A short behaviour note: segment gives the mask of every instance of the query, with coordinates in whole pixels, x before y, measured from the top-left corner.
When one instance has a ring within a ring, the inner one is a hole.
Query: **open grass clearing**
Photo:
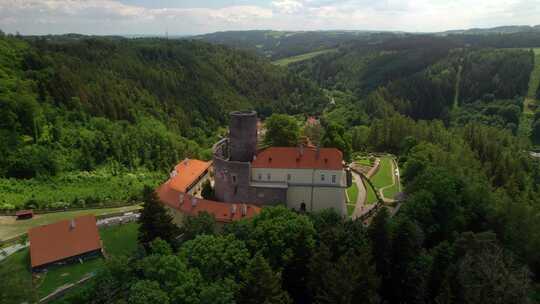
[[[392,159],[389,157],[381,157],[380,160],[379,168],[376,173],[371,179],[372,182],[377,189],[379,189],[393,184],[393,170]]]
[[[32,227],[53,223],[62,220],[76,218],[74,217],[91,214],[96,216],[110,214],[134,211],[143,208],[139,205],[133,205],[129,206],[110,208],[105,208],[89,209],[73,211],[58,212],[34,215],[34,218],[26,220],[16,220],[16,217],[12,216],[0,216],[0,240],[5,240],[25,233]]]
[[[32,284],[32,275],[30,269],[30,264],[29,249],[27,248],[10,256],[0,263],[0,268],[9,269],[11,274],[10,280],[18,280],[22,285],[32,289],[26,291],[28,294],[28,300],[32,300],[32,295],[35,294],[40,298],[49,294],[59,287],[68,283],[76,282],[88,274],[99,270],[104,264],[103,258],[96,258],[88,260],[81,264],[76,263],[58,267],[52,268],[45,274],[41,274],[39,278],[34,280],[34,288],[31,288]],[[99,232],[103,242],[105,250],[109,256],[126,255],[132,254],[137,249],[137,237],[138,223],[128,223],[128,224],[103,228]]]
[[[310,59],[323,54],[333,52],[337,52],[337,49],[333,48],[335,49],[329,49],[311,52],[303,54],[285,58],[280,59],[273,62],[273,64],[280,66],[286,66],[292,63],[298,62]]]
[[[348,216],[352,216],[353,212],[354,213],[356,206],[351,204],[347,204],[347,210]]]
[[[353,180],[351,187],[347,188],[347,194],[349,199],[348,203],[353,205],[357,203],[356,202],[358,197],[358,192],[359,190],[357,185]]]
[[[399,190],[399,186],[396,182],[394,185],[394,174],[393,158],[386,156],[380,158],[379,168],[374,176],[370,179],[376,188],[377,189],[383,188],[383,194],[385,198],[392,199]],[[367,187],[368,189],[367,198],[367,202],[370,203],[376,202],[376,196],[371,187]]]
[[[366,203],[367,205],[376,203],[377,202],[377,198],[374,191],[371,186],[368,185],[370,184],[365,183],[367,193],[366,198]]]

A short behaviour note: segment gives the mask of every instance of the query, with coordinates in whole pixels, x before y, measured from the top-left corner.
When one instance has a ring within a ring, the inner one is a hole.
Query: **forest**
[[[209,148],[222,132],[229,111],[254,107],[262,118],[274,112],[289,113],[320,113],[328,100],[315,84],[283,69],[277,67],[250,53],[193,41],[149,39],[129,39],[114,37],[89,37],[68,35],[56,37],[24,37],[0,36],[0,116],[4,118],[0,123],[0,140],[4,143],[0,148],[0,176],[5,178],[0,183],[5,192],[0,199],[0,209],[10,209],[31,206],[47,209],[58,200],[58,196],[46,197],[37,191],[24,196],[18,195],[21,181],[35,179],[54,188],[62,186],[70,172],[91,172],[87,177],[79,175],[73,180],[74,186],[87,187],[95,177],[96,170],[110,174],[110,178],[131,179],[129,174],[135,173],[140,182],[127,193],[119,197],[115,191],[98,195],[107,200],[107,204],[125,202],[133,196],[139,197],[142,184],[156,185],[176,162],[186,157],[210,158]],[[82,190],[80,194],[67,192],[62,201],[84,200],[95,201]]]

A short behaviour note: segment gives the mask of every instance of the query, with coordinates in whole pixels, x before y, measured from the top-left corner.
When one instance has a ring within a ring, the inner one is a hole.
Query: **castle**
[[[344,166],[342,152],[335,148],[303,147],[271,147],[257,151],[257,113],[253,111],[237,111],[230,114],[229,137],[219,141],[213,146],[214,186],[216,199],[223,202],[234,203],[247,202],[259,205],[273,205],[285,203],[287,207],[299,211],[315,211],[332,208],[342,215],[346,216],[346,189],[351,181]]]

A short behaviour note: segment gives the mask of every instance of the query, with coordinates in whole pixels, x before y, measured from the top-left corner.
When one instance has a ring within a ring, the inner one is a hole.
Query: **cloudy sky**
[[[420,31],[424,32],[477,27],[489,27],[503,25],[529,25],[540,24],[540,0],[267,0],[65,0],[0,0],[0,29],[6,32],[26,34],[49,34],[72,33],[95,34],[164,34],[167,30],[170,35],[196,34],[227,30],[269,29],[282,30],[330,30],[335,29],[358,30],[387,30]]]

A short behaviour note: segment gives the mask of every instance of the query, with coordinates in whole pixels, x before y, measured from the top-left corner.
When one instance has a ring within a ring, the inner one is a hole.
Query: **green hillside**
[[[2,180],[4,195],[0,199],[0,210],[20,206],[19,194],[10,192],[20,188],[16,179],[31,179],[24,204],[44,207],[57,202],[68,204],[81,200],[96,203],[103,203],[103,199],[112,202],[127,202],[131,197],[136,198],[144,184],[154,185],[159,181],[149,176],[162,176],[176,162],[186,157],[209,157],[208,150],[226,124],[228,111],[243,109],[256,109],[262,118],[274,112],[315,114],[321,112],[327,101],[321,90],[311,82],[288,72],[253,54],[201,42],[152,39],[128,39],[112,37],[98,37],[72,36],[36,37],[23,38],[0,36],[0,117],[0,178],[17,178]],[[88,190],[76,190],[85,185],[94,185],[94,170],[103,170],[97,175],[119,180],[99,194],[88,194]],[[151,173],[127,187],[121,186],[122,181],[133,180],[129,175],[134,171]],[[33,194],[32,189],[38,191],[40,183],[46,183],[52,199],[43,198],[43,192]],[[68,173],[81,171],[91,173],[76,175]]]

